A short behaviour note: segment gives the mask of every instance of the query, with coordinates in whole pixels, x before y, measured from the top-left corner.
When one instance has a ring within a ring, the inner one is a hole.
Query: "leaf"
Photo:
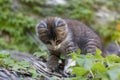
[[[35,78],[39,76],[40,74],[37,73],[35,69],[30,69],[29,72],[32,73],[32,78]]]
[[[18,64],[23,67],[26,68],[30,66],[30,63],[25,61],[20,61]]]
[[[79,49],[78,48],[77,54],[80,55],[81,54],[81,50]]]
[[[57,78],[58,77],[54,76],[49,79],[51,80],[57,80]]]
[[[95,57],[101,59],[103,57],[101,55],[102,53],[100,49],[96,48],[96,52]]]
[[[21,69],[21,65],[20,67],[18,64],[14,64],[16,65],[12,66],[13,70],[17,70]]]
[[[107,73],[98,73],[94,75],[94,77],[95,75],[94,80],[102,80],[100,79],[105,80],[110,80],[110,79]]]
[[[111,55],[107,56],[106,56],[105,60],[109,61],[111,63],[119,62],[120,64],[120,57],[114,54]]]
[[[81,67],[76,67],[72,68],[72,71],[73,69],[72,74],[76,74],[76,76],[80,76],[78,77],[85,75],[88,71]]]
[[[4,58],[3,60],[5,65],[10,67],[11,65],[11,67],[14,66],[14,60],[13,60],[9,58]]]
[[[90,70],[90,69],[93,65],[93,60],[92,59],[88,59],[86,58],[82,59],[78,58],[76,61],[79,65],[80,66],[84,67],[86,70]]]
[[[74,52],[71,53],[67,55],[70,56],[71,56],[73,60],[76,60],[77,59],[77,55],[79,55]]]
[[[93,65],[91,69],[92,69],[92,72],[93,70],[96,74],[98,72],[103,73],[107,71],[107,70],[103,64],[99,62],[97,62],[97,63]]]
[[[47,52],[34,52],[36,53],[32,54],[38,58],[42,57],[46,57],[47,56]]]
[[[0,58],[10,57],[10,54],[4,51],[1,51],[0,54]]]
[[[116,79],[120,80],[120,79],[118,79],[120,72],[120,67],[116,68],[113,69],[109,70],[108,71],[108,75],[109,73],[110,80],[118,80]]]
[[[65,80],[74,80],[71,78],[65,78]]]
[[[81,77],[80,76],[71,78],[73,80],[88,80],[87,77]]]

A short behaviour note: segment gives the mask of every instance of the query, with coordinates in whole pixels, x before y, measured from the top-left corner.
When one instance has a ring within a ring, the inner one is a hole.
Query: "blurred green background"
[[[47,17],[54,16],[56,16],[64,18],[70,18],[75,19],[81,21],[86,24],[94,28],[98,33],[101,37],[103,41],[103,44],[106,45],[116,40],[120,43],[120,0],[0,0],[0,50],[13,50],[26,52],[33,53],[39,51],[43,48],[35,43],[36,42],[40,42],[34,37],[35,33],[35,29],[34,29],[37,23],[38,23],[43,19]]]

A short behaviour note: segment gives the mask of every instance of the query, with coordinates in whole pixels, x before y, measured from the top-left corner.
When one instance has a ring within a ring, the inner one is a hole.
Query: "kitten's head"
[[[36,31],[37,35],[42,42],[46,45],[47,45],[48,48],[56,50],[56,49],[60,48],[61,44],[65,39],[67,34],[67,26],[66,22],[62,19],[57,17],[52,17],[48,18],[40,22],[36,27]]]

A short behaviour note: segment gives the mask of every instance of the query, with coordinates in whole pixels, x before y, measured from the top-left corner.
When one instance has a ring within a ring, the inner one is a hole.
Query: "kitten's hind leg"
[[[89,40],[85,45],[84,52],[86,53],[84,54],[89,53],[90,53],[94,55],[96,52],[96,48],[97,48],[101,49],[101,45],[99,41],[95,39],[89,39]]]

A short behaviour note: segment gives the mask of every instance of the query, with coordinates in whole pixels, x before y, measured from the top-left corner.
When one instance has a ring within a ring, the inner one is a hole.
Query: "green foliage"
[[[114,41],[119,39],[120,37],[120,31],[118,30],[117,29],[117,24],[118,26],[119,22],[114,22],[114,25],[113,22],[107,25],[104,25],[104,27],[100,26],[98,27],[98,31],[102,38],[103,38],[104,44],[106,44]]]
[[[48,56],[47,52],[36,52],[32,55],[34,55],[38,58],[43,57],[47,58],[47,54]]]
[[[72,80],[85,80],[90,79],[91,76],[92,80],[119,80],[120,78],[120,57],[119,57],[115,55],[111,55],[104,57],[101,56],[101,51],[98,49],[96,49],[96,54],[94,55],[90,54],[84,55],[82,55],[71,53],[71,55],[73,58],[74,59],[75,59],[77,63],[76,66],[72,67],[71,66],[72,72],[72,74],[76,74],[76,77],[73,77]]]
[[[12,2],[14,1],[12,0],[2,0],[0,3],[1,7],[0,8],[0,14],[1,12],[0,19],[0,31],[2,35],[1,34],[2,38],[1,36],[0,41],[1,39],[0,46],[1,44],[0,48],[5,49],[5,48],[12,49],[16,50],[27,51],[31,49],[33,49],[32,45],[33,46],[36,46],[33,43],[26,34],[28,32],[32,32],[33,29],[34,31],[34,26],[36,25],[37,21],[36,21],[31,17],[27,16],[21,12],[19,12],[15,11],[15,8],[10,4],[16,4]]]
[[[69,1],[68,7],[70,8],[72,12],[70,13],[70,17],[76,19],[77,19],[89,24],[92,22],[93,22],[93,18],[92,18],[94,14],[94,12],[92,8],[90,6],[92,5],[91,1],[86,0],[88,1],[80,0],[82,1],[75,0],[71,0],[73,1]],[[89,4],[89,5],[88,6],[88,4]]]
[[[11,71],[11,69],[15,71],[20,71],[18,70],[22,71],[27,72],[25,73],[30,72],[32,74],[32,78],[36,78],[41,75],[39,74],[35,71],[37,70],[32,67],[31,66],[29,63],[30,62],[22,61],[18,61],[12,58],[11,57],[9,53],[4,52],[0,52],[0,67],[3,67],[9,70],[10,69]]]

